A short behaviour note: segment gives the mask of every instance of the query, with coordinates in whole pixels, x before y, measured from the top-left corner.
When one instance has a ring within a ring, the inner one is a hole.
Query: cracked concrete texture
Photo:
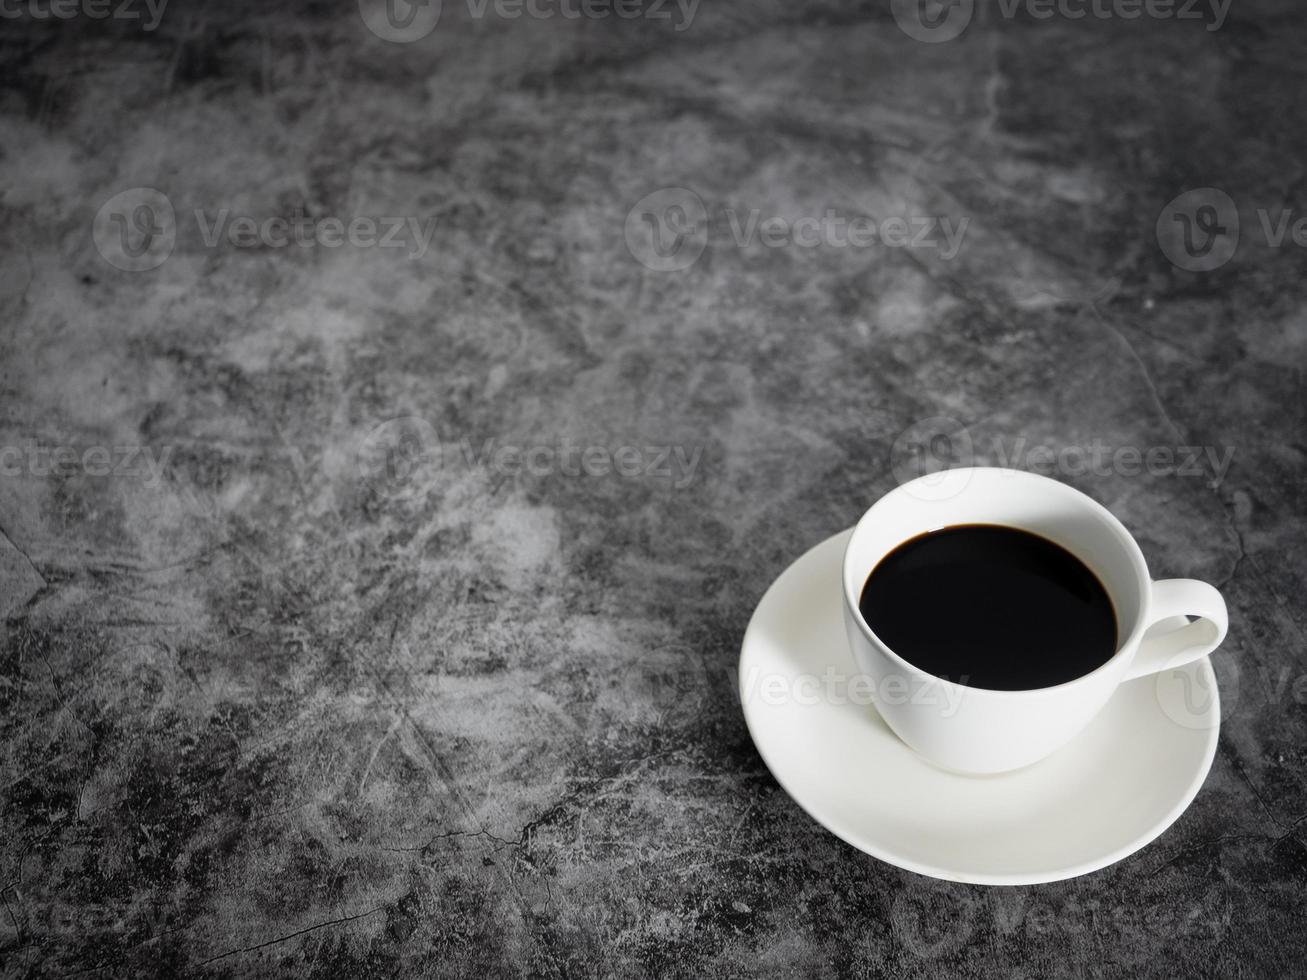
[[[1302,249],[1258,241],[1256,210],[1297,207],[1307,136],[1299,100],[1307,24],[1292,6],[1240,6],[1218,32],[1179,22],[1003,19],[987,6],[957,42],[913,43],[880,7],[705,3],[686,31],[655,22],[477,19],[450,2],[429,38],[390,46],[367,34],[355,5],[172,2],[155,32],[114,20],[6,21],[0,40],[0,446],[13,449],[0,482],[0,972],[7,976],[612,976],[1289,976],[1302,960],[1304,885],[1304,527],[1305,317]],[[1137,535],[1156,574],[1222,582],[1233,624],[1217,665],[1225,718],[1213,773],[1188,812],[1159,841],[1113,868],[1067,883],[997,891],[934,882],[874,861],[823,832],[781,791],[751,747],[731,675],[748,615],[771,580],[805,548],[853,522],[945,428],[953,452],[982,462],[1036,465],[1038,449],[1167,449],[1175,465],[1057,473],[1110,506]],[[735,246],[728,215],[823,216],[968,218],[961,249]],[[227,215],[435,219],[428,250],[207,244],[205,230]],[[1211,185],[1238,200],[1245,234],[1234,260],[1206,274],[1176,269],[1157,246],[1156,216],[1181,191]],[[653,272],[634,259],[623,232],[632,205],[665,186],[692,189],[707,209],[711,234],[700,260],[680,272]],[[101,205],[130,187],[158,188],[175,208],[176,248],[156,270],[126,273],[108,262],[90,233]]]
[[[0,615],[6,618],[11,614],[19,612],[46,583],[27,556],[14,545],[4,532],[0,529]]]

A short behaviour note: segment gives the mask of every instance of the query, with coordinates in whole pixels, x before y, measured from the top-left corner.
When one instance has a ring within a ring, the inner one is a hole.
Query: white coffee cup
[[[1228,619],[1225,601],[1212,585],[1188,579],[1152,580],[1139,546],[1117,518],[1091,498],[1061,482],[1022,471],[975,467],[943,471],[905,483],[876,502],[856,525],[845,552],[842,575],[846,629],[857,667],[874,681],[877,691],[897,687],[905,696],[879,699],[877,707],[888,726],[919,755],[942,767],[965,774],[988,774],[1017,769],[1047,757],[1083,729],[1107,702],[1120,683],[1188,663],[1217,649],[1227,633]],[[996,524],[1034,532],[1068,549],[1096,574],[1114,604],[1118,628],[1117,653],[1091,673],[1052,687],[1015,691],[988,690],[954,683],[922,671],[898,655],[876,636],[859,611],[859,598],[869,575],[883,557],[912,537],[935,530],[963,524]],[[1197,620],[1144,638],[1150,626],[1197,615]]]

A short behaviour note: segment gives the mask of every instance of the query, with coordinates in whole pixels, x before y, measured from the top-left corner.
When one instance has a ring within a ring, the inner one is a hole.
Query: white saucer
[[[849,677],[856,672],[844,633],[840,573],[848,530],[814,547],[785,570],[764,595],[745,632],[740,661],[740,691],[747,725],[759,752],[780,785],[815,820],[846,842],[888,863],[925,875],[976,884],[1020,885],[1062,880],[1110,866],[1155,839],[1187,809],[1210,769],[1218,739],[1220,714],[1215,676],[1207,657],[1176,670],[1125,683],[1085,731],[1051,757],[1020,771],[987,777],[956,776],[927,763],[894,736],[865,697],[823,696],[823,676]]]

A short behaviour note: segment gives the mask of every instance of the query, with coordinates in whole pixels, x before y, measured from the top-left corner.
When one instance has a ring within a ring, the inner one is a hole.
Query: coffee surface
[[[903,543],[883,558],[871,572],[860,598],[860,612],[875,634],[899,656],[928,673],[977,688],[996,690],[1027,690],[1053,686],[1087,674],[1108,661],[1116,652],[1117,626],[1111,599],[1093,572],[1066,549],[1038,535],[1018,529],[992,525],[959,525],[924,534]]]

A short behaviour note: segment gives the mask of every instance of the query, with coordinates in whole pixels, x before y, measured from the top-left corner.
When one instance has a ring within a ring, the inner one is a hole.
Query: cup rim
[[[1135,574],[1139,611],[1128,635],[1119,643],[1113,656],[1092,671],[1056,685],[1018,690],[1002,690],[957,683],[929,672],[913,664],[898,654],[872,630],[861,613],[857,596],[853,594],[849,565],[854,543],[877,509],[897,498],[911,495],[914,486],[936,478],[938,474],[925,475],[899,485],[876,500],[857,522],[846,544],[841,563],[841,585],[846,605],[859,629],[898,666],[937,683],[963,691],[977,692],[988,696],[1014,698],[1028,698],[1088,685],[1096,679],[1115,671],[1126,658],[1131,657],[1150,619],[1151,577],[1142,552],[1134,538],[1117,517],[1096,500],[1069,484],[1043,475],[1002,467],[957,467],[946,471],[950,476],[967,477],[982,474],[1023,479],[1035,484],[1051,485],[1071,494],[1080,504],[1104,521],[1116,534],[1125,547]],[[993,522],[1001,525],[1026,530],[1015,523]]]

